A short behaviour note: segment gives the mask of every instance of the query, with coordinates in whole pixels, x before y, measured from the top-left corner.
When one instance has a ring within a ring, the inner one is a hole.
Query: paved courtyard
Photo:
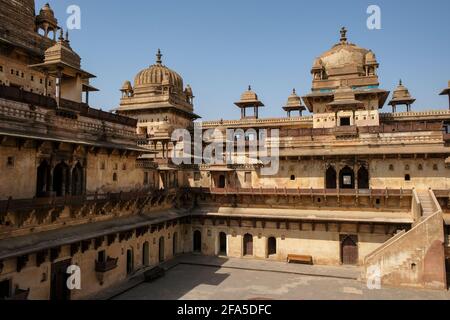
[[[378,290],[370,290],[362,283],[355,279],[360,270],[356,268],[289,265],[285,263],[265,261],[234,259],[225,259],[205,257],[185,256],[174,261],[165,276],[152,283],[142,283],[114,297],[119,300],[227,300],[279,299],[296,300],[327,299],[365,300],[392,299],[450,299],[449,292],[385,288]]]

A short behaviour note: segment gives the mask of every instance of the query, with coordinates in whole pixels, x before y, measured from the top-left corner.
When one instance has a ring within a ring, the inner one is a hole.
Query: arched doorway
[[[361,167],[358,171],[358,188],[361,189],[369,189],[369,174],[368,170],[364,167]]]
[[[172,246],[172,250],[173,256],[177,255],[178,251],[178,234],[175,232],[173,235],[173,240],[172,238],[173,243]]]
[[[277,252],[277,241],[275,237],[270,237],[268,240],[268,255],[275,255]]]
[[[50,166],[46,160],[43,160],[37,169],[37,180],[36,193],[36,197],[45,197],[47,196],[50,189],[51,175]]]
[[[83,193],[83,169],[80,163],[78,162],[72,171],[72,195],[82,195]]]
[[[244,237],[244,250],[243,255],[246,256],[253,256],[253,236],[250,234],[245,234]]]
[[[226,179],[225,175],[220,175],[218,181],[218,188],[225,188],[226,186]]]
[[[55,193],[57,197],[61,197],[65,196],[69,189],[70,184],[69,183],[69,167],[64,162],[60,162],[54,169],[53,174],[53,190]]]
[[[159,242],[159,262],[161,263],[165,261],[165,250],[164,241],[164,237],[160,237]]]
[[[127,254],[126,267],[127,273],[128,275],[132,273],[134,270],[134,265],[133,248],[132,250],[131,248],[127,250]]]
[[[220,232],[219,237],[219,254],[225,256],[227,255],[227,236],[225,232]]]
[[[202,236],[200,231],[199,230],[195,230],[197,231],[194,231],[193,240],[193,251],[196,253],[201,253],[202,249]]]
[[[326,174],[326,189],[336,189],[337,187],[337,174],[335,169],[331,166],[327,169]]]
[[[358,261],[358,244],[357,246],[358,241],[357,236],[347,235],[343,235],[345,236],[341,236],[341,260],[342,264],[347,265],[357,265]]]
[[[150,265],[149,258],[149,242],[145,242],[143,245],[142,250],[142,265],[144,266],[148,266]]]
[[[354,170],[347,166],[340,171],[339,182],[340,180],[340,189],[354,189],[355,187],[355,179]]]

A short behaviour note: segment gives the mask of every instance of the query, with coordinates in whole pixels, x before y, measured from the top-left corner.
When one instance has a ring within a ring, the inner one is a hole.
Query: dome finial
[[[252,89],[250,84],[248,87],[248,91],[251,91]]]
[[[161,51],[159,48],[158,51],[156,55],[157,58],[156,63],[158,64],[162,64],[162,58],[163,54],[162,56]]]
[[[402,79],[399,80],[399,84],[401,87],[402,83]]]
[[[346,35],[348,30],[344,27],[342,27],[340,31],[341,36],[340,41],[342,43],[347,43],[347,37]]]
[[[294,87],[293,89],[293,93],[295,96],[296,92],[296,89]]]

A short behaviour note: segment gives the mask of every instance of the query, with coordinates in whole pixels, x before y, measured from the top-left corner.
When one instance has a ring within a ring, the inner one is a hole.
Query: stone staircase
[[[436,206],[429,190],[417,190],[416,192],[422,208],[422,214],[423,218],[429,217],[430,216],[435,213],[438,209]]]
[[[364,263],[364,271],[362,278],[369,281],[375,271],[381,285],[398,286],[433,289],[446,289],[446,277],[444,243],[444,224],[442,210],[432,190],[421,191],[413,190],[412,212],[415,222],[411,230],[405,232],[401,232],[389,240],[372,253],[366,256]]]

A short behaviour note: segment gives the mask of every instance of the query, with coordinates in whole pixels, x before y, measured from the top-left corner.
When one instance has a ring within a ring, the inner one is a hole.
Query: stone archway
[[[253,256],[253,236],[250,234],[246,234],[244,235],[243,246],[243,255],[246,256]]]
[[[83,169],[80,163],[78,162],[74,168],[72,170],[72,187],[71,191],[72,195],[82,195],[84,190],[83,173]]]
[[[358,189],[369,189],[370,186],[369,181],[369,173],[367,169],[363,166],[358,170]]]
[[[50,166],[47,161],[48,160],[43,160],[37,169],[37,175],[36,196],[39,197],[44,197],[48,196],[48,192],[52,189],[51,188],[50,186],[52,181],[51,176],[51,170]]]
[[[355,175],[353,170],[349,166],[345,166],[340,172],[339,177],[339,185],[340,189],[354,189],[355,187]]]
[[[57,197],[63,197],[68,193],[70,186],[70,182],[69,178],[70,174],[70,170],[67,164],[63,162],[61,162],[57,165],[56,165],[53,171],[53,190],[55,193]]]
[[[337,187],[337,174],[335,168],[332,166],[331,166],[327,169],[326,174],[326,189],[336,189]]]

